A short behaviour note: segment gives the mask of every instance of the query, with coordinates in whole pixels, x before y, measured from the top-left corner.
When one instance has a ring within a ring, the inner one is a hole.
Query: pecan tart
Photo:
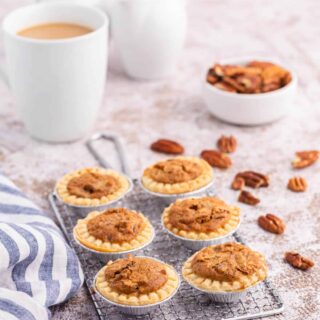
[[[154,233],[153,228],[147,218],[142,214],[138,212],[124,208],[111,208],[101,212],[95,211],[88,214],[86,218],[79,220],[74,228],[74,236],[76,240],[86,247],[100,252],[113,253],[137,249],[152,241]]]
[[[179,278],[174,268],[158,260],[147,257],[136,257],[129,254],[127,257],[110,262],[99,271],[96,277],[95,284],[96,290],[104,297],[112,302],[123,305],[138,306],[152,305],[167,299],[175,294],[179,286]]]
[[[145,169],[142,178],[142,183],[145,188],[153,192],[165,194],[180,194],[194,191],[207,185],[212,181],[213,175],[212,169],[208,163],[200,158],[192,157],[177,157],[175,158],[169,159],[155,163],[155,164]]]
[[[60,199],[65,203],[77,206],[97,206],[106,204],[121,197],[129,190],[131,185],[128,179],[124,176],[111,169],[97,168],[99,167],[93,168],[84,168],[65,175],[57,182],[56,190]]]
[[[172,233],[183,238],[195,240],[209,240],[229,234],[238,227],[240,220],[240,209],[233,206],[229,206],[222,200],[212,197],[203,197],[199,198],[195,198],[179,199],[164,210],[162,217],[164,227]]]
[[[207,247],[197,252],[186,261],[183,266],[182,273],[185,280],[194,287],[209,293],[220,292],[241,292],[252,286],[257,284],[265,279],[267,275],[267,267],[265,259],[261,254],[239,243],[233,242]]]

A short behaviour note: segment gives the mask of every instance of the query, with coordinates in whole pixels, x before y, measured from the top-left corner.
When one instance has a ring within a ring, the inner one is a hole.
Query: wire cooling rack
[[[135,319],[158,320],[190,320],[205,319],[220,320],[224,319],[233,320],[237,320],[252,319],[277,314],[283,312],[283,303],[277,292],[272,286],[270,282],[266,281],[255,287],[247,294],[246,298],[237,303],[225,304],[214,303],[204,294],[192,288],[183,281],[177,294],[167,303],[161,305],[152,313],[142,316],[130,316],[119,313],[115,307],[106,303],[95,292],[93,288],[93,281],[94,277],[98,271],[103,265],[93,254],[89,253],[76,244],[72,236],[72,229],[80,217],[59,202],[53,193],[49,197],[51,205],[70,244],[73,247],[79,258],[85,275],[86,283],[100,319],[103,320],[120,320]],[[154,257],[173,265],[180,273],[183,262],[192,255],[192,251],[181,245],[177,240],[170,237],[162,228],[160,219],[161,213],[165,206],[161,199],[151,197],[143,192],[136,181],[134,181],[134,189],[126,198],[117,204],[117,206],[123,206],[143,212],[150,220],[155,229],[156,235],[154,241],[148,246],[139,252],[143,255]],[[244,243],[237,233],[229,239]]]

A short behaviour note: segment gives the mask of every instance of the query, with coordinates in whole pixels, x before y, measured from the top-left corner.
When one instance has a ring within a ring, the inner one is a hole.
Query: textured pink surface
[[[320,285],[320,233],[320,163],[298,173],[309,181],[309,190],[303,194],[295,194],[286,189],[287,179],[294,174],[289,165],[295,150],[319,148],[320,118],[319,108],[320,92],[319,86],[320,74],[320,3],[316,0],[297,1],[287,0],[278,1],[232,0],[217,1],[211,0],[190,0],[189,5],[189,26],[187,43],[174,77],[155,82],[139,82],[128,79],[121,72],[109,71],[106,95],[93,131],[112,131],[122,136],[125,143],[130,166],[133,176],[138,176],[144,166],[163,157],[148,150],[149,143],[160,136],[179,140],[185,145],[187,153],[196,155],[204,148],[214,147],[216,139],[222,134],[234,134],[239,140],[239,150],[232,156],[234,165],[229,171],[216,171],[215,184],[217,195],[232,203],[236,203],[237,193],[228,189],[232,178],[240,170],[250,169],[268,173],[271,178],[271,187],[257,192],[262,201],[256,208],[240,205],[244,218],[241,232],[249,244],[266,255],[270,268],[270,277],[282,294],[287,311],[277,319],[295,320],[320,318],[320,297],[318,289]],[[201,81],[208,66],[215,59],[247,55],[277,57],[295,70],[299,77],[299,93],[289,117],[272,125],[253,128],[230,126],[220,122],[208,113],[201,98]],[[6,87],[0,84],[0,150],[1,168],[30,196],[45,209],[49,208],[45,197],[53,187],[57,177],[69,170],[93,163],[82,142],[65,145],[50,145],[32,140],[28,137],[16,112],[13,99]],[[79,295],[66,304],[55,308],[53,319],[94,319],[94,313],[84,289]],[[259,214],[271,212],[283,217],[287,224],[287,230],[283,236],[277,236],[266,233],[257,227],[256,220]],[[315,260],[316,266],[308,272],[300,272],[283,263],[283,253],[288,250],[297,250]],[[24,0],[2,0],[0,4],[0,17],[12,9],[28,2]]]

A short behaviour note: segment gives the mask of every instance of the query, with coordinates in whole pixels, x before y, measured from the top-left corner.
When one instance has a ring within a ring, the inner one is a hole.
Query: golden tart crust
[[[174,268],[166,264],[151,258],[143,257],[136,257],[129,255],[128,257],[114,261],[111,261],[98,272],[95,283],[96,288],[102,296],[111,301],[119,304],[135,306],[139,306],[153,304],[163,301],[173,295],[176,291],[179,285],[179,278]]]
[[[209,184],[212,180],[213,174],[211,166],[205,161],[199,158],[193,157],[177,157],[175,158],[169,159],[155,163],[155,164],[145,169],[142,178],[142,183],[145,188],[153,192],[165,194],[179,194],[194,191]]]
[[[207,247],[197,252],[186,261],[183,266],[182,271],[184,279],[192,285],[202,290],[210,292],[237,292],[242,291],[264,280],[267,275],[267,267],[265,259],[263,255],[239,243],[231,242]]]
[[[119,198],[127,192],[130,186],[130,184],[127,178],[113,170],[96,167],[90,167],[74,171],[62,177],[57,183],[56,190],[60,199],[64,202],[71,205],[86,206],[97,206],[109,203],[111,201]]]
[[[123,208],[112,208],[102,212],[95,211],[88,214],[86,218],[79,220],[73,230],[75,239],[87,248],[106,253],[119,252],[137,249],[152,241],[154,233],[153,228],[148,219],[141,213]]]
[[[162,217],[163,225],[171,232],[183,238],[195,240],[207,240],[212,239],[229,234],[231,232],[237,228],[240,222],[240,209],[237,207],[229,206],[221,200],[213,197],[202,197],[200,198],[195,198],[179,199],[177,200],[164,210]]]

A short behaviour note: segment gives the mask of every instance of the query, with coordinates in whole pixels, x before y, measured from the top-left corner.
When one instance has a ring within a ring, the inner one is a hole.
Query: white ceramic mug
[[[35,4],[20,8],[9,14],[2,23],[7,64],[6,69],[10,86],[23,120],[30,135],[38,139],[53,142],[63,142],[75,140],[83,136],[93,124],[100,106],[104,90],[107,64],[107,52],[108,20],[104,13],[96,8],[74,4],[59,3]],[[82,36],[66,39],[50,40],[34,39],[18,36],[16,32],[39,23],[59,22],[80,24],[92,28],[94,31]]]

